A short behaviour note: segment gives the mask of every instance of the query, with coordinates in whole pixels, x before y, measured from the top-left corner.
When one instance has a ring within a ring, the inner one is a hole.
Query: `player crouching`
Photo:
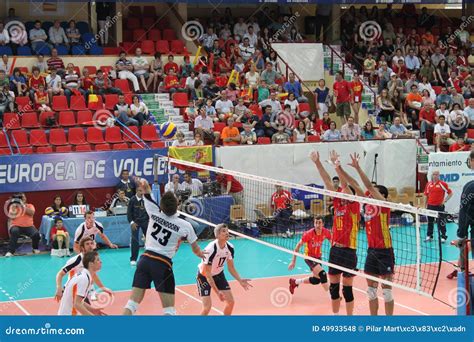
[[[216,239],[208,244],[204,250],[207,254],[203,260],[198,266],[197,284],[199,295],[202,299],[203,307],[201,315],[208,315],[212,307],[212,301],[210,296],[212,288],[216,293],[220,300],[226,303],[224,311],[224,315],[231,315],[234,305],[234,299],[228,282],[224,273],[224,265],[227,262],[229,272],[246,291],[251,287],[248,279],[241,279],[235,268],[234,261],[234,246],[228,242],[229,238],[228,226],[224,224],[220,224],[215,227],[214,232]]]
[[[317,259],[321,259],[322,254],[321,250],[323,242],[326,239],[331,240],[331,234],[329,230],[323,227],[323,218],[317,215],[314,219],[314,227],[310,229],[303,234],[294,251],[295,253],[299,253],[300,248],[305,244],[305,254],[310,257]],[[327,275],[319,263],[309,259],[305,259],[305,261],[314,276],[298,279],[289,278],[289,290],[291,294],[294,294],[295,288],[302,284],[310,284],[314,285],[321,284],[326,291],[328,291],[328,280]],[[294,254],[292,260],[288,267],[289,270],[293,270],[295,266],[296,256]]]

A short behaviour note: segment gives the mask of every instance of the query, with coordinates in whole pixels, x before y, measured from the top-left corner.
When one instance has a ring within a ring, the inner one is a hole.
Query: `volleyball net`
[[[160,164],[160,168],[154,167],[156,173],[158,169],[167,173],[170,181],[166,189],[172,189],[180,200],[180,213],[192,222],[198,232],[213,231],[209,228],[221,223],[226,223],[234,235],[283,252],[318,262],[324,266],[333,268],[411,292],[430,297],[434,295],[441,267],[441,242],[422,243],[422,237],[426,236],[426,225],[422,224],[428,216],[437,217],[437,212],[415,207],[411,205],[384,201],[327,190],[320,186],[302,185],[182,160],[173,159],[166,156],[155,155],[155,165]],[[324,221],[324,227],[333,232],[334,215],[338,215],[334,210],[334,201],[348,201],[359,204],[360,213],[354,217],[354,228],[350,237],[350,244],[356,251],[358,261],[356,270],[328,263],[331,241],[326,240],[321,244],[322,255],[321,260],[306,255],[306,248],[295,253],[295,248],[305,231],[313,227],[315,217]],[[364,268],[368,252],[367,219],[380,213],[381,208],[390,208],[390,219],[382,237],[388,247],[392,247],[395,261],[395,268],[391,281],[383,280],[364,273]],[[324,184],[315,169],[314,184]]]

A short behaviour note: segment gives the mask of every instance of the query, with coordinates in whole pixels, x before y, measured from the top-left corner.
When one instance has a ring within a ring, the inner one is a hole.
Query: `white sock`
[[[302,278],[300,279],[296,279],[296,281],[295,281],[297,285],[303,284],[305,280],[306,279],[308,278]]]

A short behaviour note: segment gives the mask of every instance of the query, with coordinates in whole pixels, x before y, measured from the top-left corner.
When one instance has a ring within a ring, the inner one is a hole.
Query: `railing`
[[[13,154],[13,149],[9,140],[9,138],[7,132],[5,128],[2,128],[3,133],[4,133],[7,144],[10,151],[10,154],[13,155],[14,153]]]

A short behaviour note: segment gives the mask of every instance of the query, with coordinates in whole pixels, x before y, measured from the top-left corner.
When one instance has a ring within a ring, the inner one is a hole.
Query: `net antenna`
[[[229,207],[240,207],[240,216],[236,218],[247,222],[247,229],[250,222],[256,222],[261,214],[257,214],[257,220],[250,217],[259,210],[249,210],[262,202],[262,198],[268,198],[276,186],[296,192],[310,194],[309,198],[337,198],[349,201],[355,201],[367,206],[390,208],[394,212],[409,214],[414,222],[402,227],[396,222],[391,231],[396,259],[403,261],[401,265],[396,264],[396,273],[394,279],[389,281],[337,265],[331,264],[324,260],[317,259],[304,254],[295,252],[294,248],[299,240],[300,235],[306,228],[293,228],[293,236],[284,238],[274,234],[269,234],[261,237],[249,236],[249,232],[236,226],[231,226],[230,232],[236,236],[241,237],[280,251],[314,261],[326,266],[330,266],[339,270],[413,293],[432,298],[435,291],[441,266],[441,252],[440,245],[429,247],[423,245],[421,241],[421,216],[438,217],[438,212],[416,207],[408,204],[396,203],[357,196],[269,178],[221,168],[170,158],[166,156],[159,156],[160,159],[165,159],[169,164],[178,168],[189,168],[209,171],[211,175],[231,175],[240,182],[244,189],[244,203],[240,205],[225,204],[223,199],[215,208],[201,208],[200,212],[229,212]],[[213,220],[212,215],[197,215],[181,210],[180,214],[200,223],[213,227],[220,223],[228,223]],[[364,240],[366,234],[359,231],[357,253],[360,262],[365,261],[367,246]],[[303,222],[304,217],[295,217],[295,210],[287,222]],[[206,206],[203,199],[195,198],[202,206]],[[226,218],[232,222],[232,213]],[[359,264],[358,269],[362,269],[363,265]],[[323,248],[323,254],[327,253],[328,245],[325,252]],[[314,176],[318,178],[316,170]]]

